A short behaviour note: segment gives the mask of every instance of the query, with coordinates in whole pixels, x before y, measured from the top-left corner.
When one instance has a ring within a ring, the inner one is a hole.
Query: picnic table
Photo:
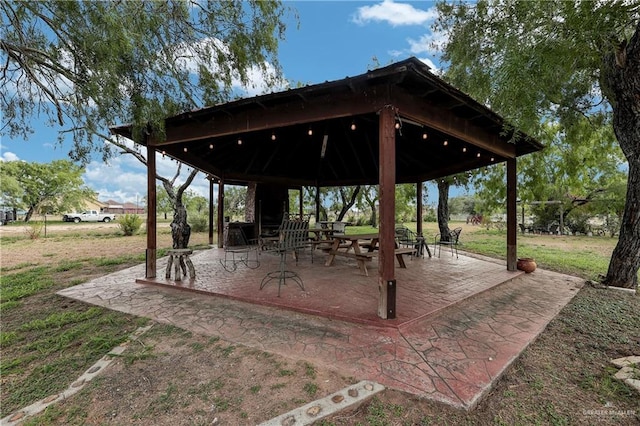
[[[328,251],[328,257],[324,266],[332,266],[336,256],[352,258],[356,260],[361,271],[368,277],[368,271],[365,262],[371,261],[373,257],[378,255],[379,234],[374,233],[370,234],[338,235],[333,235],[332,240],[332,244]],[[404,254],[416,255],[416,247],[399,248],[396,242],[395,255],[401,268],[406,268],[406,264],[403,257]],[[366,251],[361,250],[366,247]]]

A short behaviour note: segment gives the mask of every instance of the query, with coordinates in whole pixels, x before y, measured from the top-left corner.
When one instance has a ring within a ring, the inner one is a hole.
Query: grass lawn
[[[318,424],[329,425],[466,425],[591,424],[631,425],[640,423],[640,395],[612,377],[611,359],[640,353],[640,297],[623,292],[585,287],[502,377],[491,394],[469,413],[393,391],[385,392],[354,411],[341,413]],[[146,236],[122,237],[114,228],[62,231],[51,225],[47,238],[29,239],[23,234],[1,235],[0,303],[1,385],[0,417],[63,389],[146,320],[56,296],[55,291],[143,262]],[[91,405],[110,400],[120,403],[122,383],[100,379],[63,405],[53,407],[25,424],[212,424],[212,412],[193,406],[218,406],[217,416],[226,416],[226,424],[251,425],[255,409],[262,412],[252,398],[265,394],[272,410],[280,413],[320,396],[327,372],[314,365],[291,365],[283,358],[162,326],[126,354],[122,377],[140,377],[141,384],[157,382],[163,362],[174,363],[180,357],[202,357],[203,365],[215,366],[217,378],[207,380],[208,369],[184,373],[198,376],[198,383],[192,387],[179,386],[180,376],[168,381],[150,406],[140,406],[129,419],[91,418]],[[605,273],[616,240],[606,237],[566,237],[518,234],[518,256],[535,258],[540,267],[589,279]],[[506,254],[506,233],[453,222],[463,228],[460,249],[500,258]],[[263,368],[261,378],[246,384],[233,379],[237,370]],[[203,248],[209,246],[206,234],[193,234],[191,244]],[[288,389],[302,395],[297,399],[280,401],[278,394]],[[437,232],[436,223],[425,223],[424,232],[429,242]],[[160,232],[158,246],[163,249],[170,247],[170,236]],[[347,233],[376,232],[372,227],[347,227]],[[177,423],[168,423],[179,412],[190,413]]]

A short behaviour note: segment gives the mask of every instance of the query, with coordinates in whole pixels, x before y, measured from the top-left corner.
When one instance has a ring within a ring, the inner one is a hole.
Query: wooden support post
[[[416,231],[418,236],[423,236],[423,199],[422,201],[423,195],[423,182],[417,182],[416,185],[417,210],[416,214],[417,222],[417,227]]]
[[[316,225],[320,220],[320,187],[316,185],[315,204],[315,217]]]
[[[396,317],[395,295],[396,289],[394,257],[395,258],[395,170],[395,109],[391,106],[386,106],[380,111],[379,120],[379,177],[380,199],[379,256],[378,260],[379,272],[379,293],[378,316],[384,319],[392,319]]]
[[[224,241],[224,198],[224,182],[221,177],[218,182],[218,206],[217,215],[218,221],[217,225],[218,241],[217,247],[222,249]]]
[[[209,175],[208,177],[209,183],[209,219],[208,217],[209,225],[209,245],[213,245],[214,227],[214,180],[213,176]]]
[[[156,278],[157,243],[157,198],[155,181],[156,173],[156,149],[147,142],[147,222],[146,226],[147,238],[146,263],[145,278]]]
[[[300,219],[302,219],[304,214],[303,201],[303,193],[304,187],[301,186],[299,189],[299,213]]]
[[[517,167],[516,158],[507,159],[507,201],[506,205],[507,213],[507,270],[511,271],[515,271],[517,267],[517,181]]]

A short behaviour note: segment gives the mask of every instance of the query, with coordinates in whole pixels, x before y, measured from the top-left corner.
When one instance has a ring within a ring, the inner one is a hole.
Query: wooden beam
[[[500,138],[496,133],[489,132],[482,127],[476,126],[466,119],[456,116],[452,111],[443,109],[434,104],[429,103],[427,99],[419,102],[411,95],[396,89],[392,95],[392,101],[398,109],[401,116],[422,124],[481,148],[506,158],[514,158],[516,154],[516,147],[514,143],[508,143]]]
[[[517,267],[517,170],[516,158],[507,160],[507,201],[506,205],[507,213],[507,270],[511,271],[515,271]]]
[[[147,237],[146,264],[145,278],[156,278],[157,242],[157,198],[155,181],[156,173],[156,149],[147,144],[147,222],[146,227]]]
[[[186,118],[171,121],[166,124],[166,138],[161,142],[154,142],[159,146],[197,140],[207,138],[260,131],[317,121],[321,121],[376,112],[384,105],[380,92],[387,92],[378,88],[368,88],[356,93],[345,93],[325,95],[306,100],[297,97],[267,108],[247,108],[231,115],[216,111],[208,118],[199,120]]]
[[[379,121],[379,165],[380,213],[380,229],[379,250],[380,254],[378,258],[379,272],[379,293],[378,316],[384,319],[392,319],[396,317],[395,294],[396,294],[395,263],[395,175],[395,108],[387,104],[380,112]]]

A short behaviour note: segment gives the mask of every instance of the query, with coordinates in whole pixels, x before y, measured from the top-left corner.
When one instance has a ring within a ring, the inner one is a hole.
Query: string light
[[[213,143],[212,145],[211,143],[209,146],[209,149],[213,149],[214,147]]]
[[[183,150],[185,153],[188,151],[187,147],[184,147]]]
[[[490,160],[492,162],[494,162],[494,157],[491,157]]]
[[[396,122],[395,125],[395,129],[400,129],[401,126],[399,122]]]
[[[477,158],[480,158],[481,155],[479,151],[477,154]]]
[[[448,140],[444,140],[443,145],[446,146],[448,145]]]
[[[276,140],[276,136],[275,133],[272,133],[271,140],[274,141]]]
[[[313,130],[310,128],[309,127],[308,134],[310,136],[314,135],[313,134]]]
[[[237,142],[238,145],[242,145],[242,143],[243,143],[241,139],[238,139]]]
[[[422,136],[422,139],[425,140],[429,137],[428,136],[426,132],[424,132]]]
[[[467,151],[467,148],[465,147],[463,147],[462,151],[463,153]]]
[[[355,131],[356,130],[356,126],[355,121],[353,121],[350,128],[351,128],[352,131]]]

